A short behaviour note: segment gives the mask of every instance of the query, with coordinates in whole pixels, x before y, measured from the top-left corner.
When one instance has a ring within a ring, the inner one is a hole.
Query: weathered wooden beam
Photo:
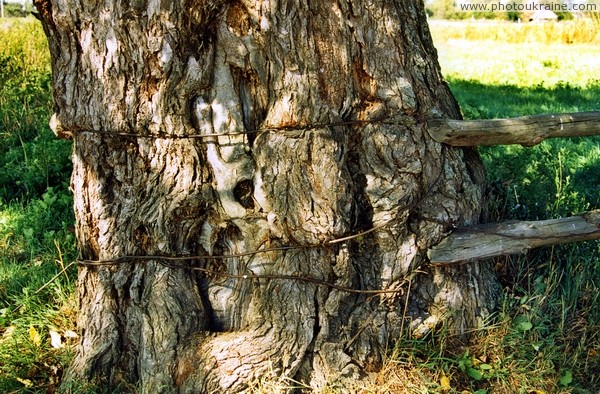
[[[472,120],[468,121],[448,119],[431,119],[428,123],[428,129],[431,136],[435,141],[453,146],[467,147],[472,146],[484,146],[518,144],[526,146],[533,146],[548,138],[567,137],[575,137],[600,135],[600,111],[587,112],[552,114],[526,116],[514,118],[485,120]]]
[[[448,264],[488,258],[510,254],[522,254],[533,248],[571,242],[600,239],[600,209],[579,215],[565,218],[537,221],[518,221],[477,225],[457,229],[437,245],[431,248],[428,252],[429,261],[433,264]]]

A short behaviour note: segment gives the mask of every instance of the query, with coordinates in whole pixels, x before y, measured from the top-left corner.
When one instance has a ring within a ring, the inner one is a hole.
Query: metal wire
[[[387,117],[368,120],[355,120],[332,122],[309,124],[304,125],[300,124],[296,125],[280,126],[267,127],[263,128],[246,130],[241,132],[223,133],[193,134],[184,135],[164,134],[142,134],[130,132],[125,132],[106,130],[95,130],[91,129],[81,130],[69,130],[72,135],[89,133],[118,137],[143,138],[168,139],[200,139],[222,137],[229,137],[256,134],[263,132],[274,132],[278,131],[283,132],[288,131],[307,130],[311,130],[330,127],[354,125],[360,125],[378,123],[384,123],[395,124],[395,122],[386,121]]]

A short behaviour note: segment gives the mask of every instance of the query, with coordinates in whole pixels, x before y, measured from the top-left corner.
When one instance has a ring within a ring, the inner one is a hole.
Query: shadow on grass
[[[600,80],[595,84],[584,88],[567,84],[558,85],[551,88],[540,86],[525,88],[512,85],[487,85],[474,81],[449,78],[448,82],[451,89],[461,105],[465,119],[488,119],[547,113],[564,112],[580,112],[596,110],[600,110]]]
[[[600,273],[600,244],[595,241],[566,244],[532,250],[525,256],[505,256],[494,260],[503,287],[507,290],[505,301],[511,316],[527,316],[532,325],[532,333],[521,333],[518,343],[505,338],[499,351],[511,354],[516,363],[531,362],[522,368],[535,380],[547,376],[535,368],[536,360],[542,360],[558,367],[558,371],[567,371],[574,376],[568,384],[559,383],[563,372],[546,381],[547,387],[585,393],[600,392],[600,357],[590,357],[600,345],[597,334],[600,322],[599,297]],[[580,138],[560,138],[547,140],[531,148],[513,145],[478,148],[486,167],[488,179],[489,221],[524,220],[538,220],[571,215],[580,212],[600,208],[600,136]],[[449,79],[449,85],[462,107],[466,119],[482,119],[512,117],[535,114],[600,110],[600,82],[584,88],[565,84],[550,88],[539,86],[528,88],[507,85],[495,86],[465,80]],[[544,353],[532,352],[528,342],[536,348],[545,348]]]
[[[490,188],[490,221],[518,219],[523,220],[538,220],[546,218],[565,216],[600,207],[600,136],[580,138],[564,138],[548,140],[534,147],[528,148],[517,145],[478,148],[487,169]],[[466,119],[485,119],[511,117],[545,113],[580,112],[600,109],[600,83],[583,88],[566,84],[549,88],[541,86],[526,88],[509,85],[485,85],[475,81],[449,79],[449,85],[459,102]]]

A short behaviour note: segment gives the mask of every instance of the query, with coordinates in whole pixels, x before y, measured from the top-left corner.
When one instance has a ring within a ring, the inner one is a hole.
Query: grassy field
[[[7,19],[0,26],[0,144],[0,392],[44,392],[56,385],[69,358],[71,347],[65,346],[73,341],[77,306],[73,286],[76,268],[72,267],[66,272],[60,273],[76,256],[72,228],[74,220],[72,210],[72,198],[68,192],[70,165],[70,143],[56,139],[47,126],[52,103],[50,95],[51,83],[49,56],[41,27],[33,20],[23,21]],[[44,287],[58,273],[57,279]]]
[[[0,392],[46,392],[54,389],[70,357],[76,337],[75,318],[77,307],[74,290],[75,267],[62,271],[76,257],[71,200],[68,190],[70,166],[70,143],[55,139],[46,124],[51,110],[50,89],[51,77],[43,33],[34,20],[25,23],[12,21],[0,26],[0,228]],[[499,310],[469,344],[460,347],[442,330],[423,340],[403,339],[393,350],[384,369],[363,392],[458,393],[600,393],[600,253],[598,241],[537,250],[524,257],[506,257],[494,261],[505,290]],[[465,118],[497,118],[539,113],[600,110],[600,49],[597,23],[525,26],[505,23],[433,22],[431,26],[445,77],[461,104]],[[533,148],[510,146],[481,149],[489,180],[490,220],[531,219],[559,217],[600,207],[600,138],[547,141]],[[278,391],[268,382],[263,382],[255,392]]]
[[[431,390],[440,390],[440,376],[449,376],[451,390],[485,393],[596,393],[600,392],[600,246],[598,241],[564,245],[532,251],[525,257],[505,257],[495,261],[505,291],[502,307],[487,329],[481,331],[463,353],[446,350],[444,334],[435,339],[438,347],[417,342],[417,351],[403,352],[412,365],[430,373]],[[465,117],[471,119],[510,117],[529,114],[600,110],[600,45],[592,45],[588,37],[598,37],[599,24],[583,25],[579,33],[553,24],[531,26],[527,32],[518,24],[465,22],[460,23],[432,22],[431,27],[443,72],[462,108]],[[600,207],[600,137],[548,140],[535,147],[505,146],[479,149],[488,172],[490,220],[537,219],[565,216]],[[419,390],[426,392],[422,383]],[[556,34],[562,28],[564,35]]]
[[[466,35],[455,39],[457,30],[469,31],[468,26],[479,26],[471,31],[501,29],[506,35],[508,27],[518,31],[522,26],[513,23],[439,22],[433,21],[431,27],[443,72],[460,104],[465,117],[471,119],[500,118],[532,114],[600,110],[600,46],[587,43],[566,44],[562,41],[551,43],[529,42],[528,36],[521,36],[522,42],[511,43],[496,39],[477,40],[475,35]],[[533,148],[506,146],[480,149],[488,171],[488,178],[494,193],[492,220],[511,219],[538,219],[563,216],[600,207],[600,136],[582,139],[564,139],[547,141]],[[537,34],[545,25],[535,24],[532,32]],[[502,37],[502,34],[490,34],[484,37]],[[554,24],[547,24],[552,31]]]

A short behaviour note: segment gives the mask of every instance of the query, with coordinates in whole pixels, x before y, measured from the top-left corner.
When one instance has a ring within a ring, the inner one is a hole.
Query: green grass
[[[76,256],[73,223],[72,198],[68,191],[68,181],[70,169],[70,143],[56,139],[47,126],[51,108],[51,76],[48,51],[41,27],[35,20],[5,19],[0,26],[0,142],[0,392],[43,392],[55,388],[70,357],[73,339],[77,306],[73,286],[76,269],[72,266],[62,272]],[[51,331],[61,339],[51,342]]]
[[[600,68],[600,47],[587,44],[513,44],[500,41],[476,40],[469,41],[449,39],[445,36],[436,38],[436,44],[444,74],[461,105],[464,116],[469,119],[501,118],[533,114],[600,110],[600,80],[596,70]],[[548,140],[532,148],[517,146],[504,146],[479,149],[488,170],[489,182],[493,189],[492,220],[513,219],[538,219],[564,216],[587,210],[600,208],[600,137]],[[492,31],[494,24],[482,24]],[[440,34],[434,23],[432,30]],[[491,56],[481,56],[487,52]]]
[[[9,19],[0,28],[0,100],[0,198],[5,201],[17,199],[25,200],[41,196],[49,186],[59,186],[65,189],[69,178],[65,176],[70,167],[69,142],[56,139],[48,128],[47,123],[52,106],[51,95],[51,74],[47,45],[39,24],[34,19],[27,19],[25,23]]]
[[[496,259],[495,263],[505,291],[501,309],[485,329],[478,333],[463,353],[419,342],[420,353],[428,355],[429,363],[415,363],[430,372],[434,384],[441,371],[450,376],[452,389],[495,393],[530,392],[600,393],[600,246],[598,241],[563,245],[531,251],[527,256],[513,256]],[[467,119],[501,118],[532,114],[600,110],[600,78],[597,72],[600,56],[600,46],[584,43],[567,45],[564,36],[552,35],[559,29],[572,28],[553,25],[535,25],[517,37],[514,24],[465,22],[461,24],[442,22],[431,26],[443,72]],[[531,220],[566,216],[600,207],[600,137],[548,140],[530,149],[516,145],[479,148],[488,173],[490,221]],[[589,42],[581,38],[593,28],[586,24],[579,36],[581,42]],[[444,342],[450,340],[440,333],[435,341]],[[541,36],[555,38],[540,40]]]
[[[72,200],[68,190],[70,143],[55,139],[46,124],[51,111],[49,61],[43,34],[35,21],[10,20],[0,26],[0,216],[0,392],[43,392],[54,389],[71,356],[77,308],[74,292],[75,268],[60,273],[76,256],[73,226]],[[442,328],[424,340],[402,339],[394,348],[382,372],[374,378],[374,385],[362,387],[365,392],[419,392],[524,393],[600,393],[600,252],[598,242],[586,242],[533,251],[525,257],[507,257],[494,260],[505,291],[498,311],[468,344],[459,343]],[[573,25],[526,27],[517,32],[512,24],[436,23],[432,25],[443,71],[467,118],[495,118],[541,113],[596,110],[600,108],[599,46],[592,45],[597,25],[587,25],[575,31]],[[548,140],[533,148],[506,146],[480,149],[488,172],[490,212],[488,220],[537,219],[563,216],[600,207],[600,138]],[[273,392],[282,386],[265,380],[258,392]],[[51,334],[60,338],[52,347]]]

